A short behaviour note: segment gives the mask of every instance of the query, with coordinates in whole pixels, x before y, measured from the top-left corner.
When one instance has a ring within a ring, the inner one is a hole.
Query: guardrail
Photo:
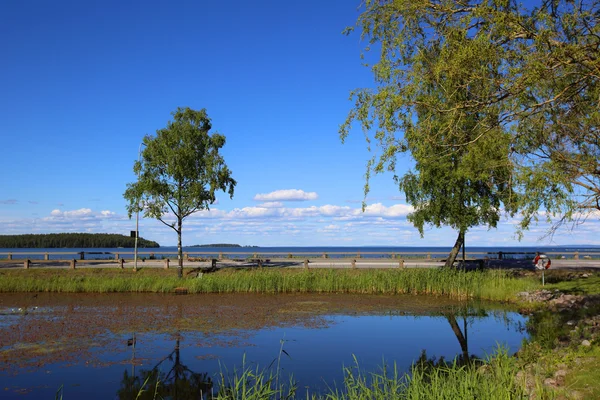
[[[415,251],[399,252],[372,252],[368,251],[350,252],[288,252],[218,251],[185,251],[183,255],[184,259],[188,260],[196,258],[217,259],[304,259],[308,258],[357,259],[361,258],[376,259],[413,259],[437,261],[447,258],[448,252]],[[34,252],[0,252],[0,262],[7,261],[31,259],[47,261],[68,261],[73,259],[91,261],[103,261],[129,259],[134,259],[134,251],[96,252],[72,251]],[[527,255],[535,254],[531,252],[494,252],[472,251],[466,253],[466,258],[471,259],[525,259]],[[545,252],[550,258],[579,260],[580,259],[600,259],[600,252]],[[167,258],[176,259],[178,253],[174,251],[138,251],[138,259],[163,259]],[[457,259],[462,259],[462,253],[459,253]]]

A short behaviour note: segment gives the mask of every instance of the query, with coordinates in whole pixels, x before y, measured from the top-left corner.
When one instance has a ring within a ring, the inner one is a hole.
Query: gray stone
[[[544,385],[552,387],[557,387],[558,385],[556,381],[552,378],[548,378],[544,380]]]
[[[581,343],[581,345],[586,347],[590,347],[591,345],[590,341],[586,340],[583,340]]]

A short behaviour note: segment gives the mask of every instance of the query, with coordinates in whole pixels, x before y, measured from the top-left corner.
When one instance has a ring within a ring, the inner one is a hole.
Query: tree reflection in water
[[[126,368],[117,394],[118,398],[122,400],[167,398],[175,400],[180,399],[211,399],[212,395],[213,382],[207,373],[197,373],[192,371],[181,362],[180,345],[181,336],[178,332],[176,336],[176,344],[174,350],[156,364],[151,370],[141,370],[140,374],[135,374],[135,368],[130,375]]]
[[[422,351],[420,357],[413,363],[413,367],[428,369],[439,367],[446,367],[454,365],[459,366],[465,366],[483,363],[482,359],[473,354],[469,354],[468,337],[468,326],[473,324],[475,318],[484,318],[489,316],[487,312],[483,309],[477,308],[465,308],[454,312],[450,312],[442,314],[447,320],[455,336],[459,343],[461,351],[454,360],[448,361],[442,356],[438,359],[435,357],[428,358],[426,350]],[[460,326],[459,320],[462,320],[462,330]]]

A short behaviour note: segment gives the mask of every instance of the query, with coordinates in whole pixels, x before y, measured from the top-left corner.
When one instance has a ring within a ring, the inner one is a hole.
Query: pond
[[[323,392],[344,382],[343,367],[354,367],[356,358],[362,370],[377,372],[383,365],[396,366],[402,371],[409,371],[412,364],[420,358],[446,359],[480,357],[493,352],[499,344],[508,348],[510,353],[516,352],[525,336],[525,317],[500,305],[456,302],[442,297],[349,295],[333,294],[253,295],[65,294],[0,294],[0,381],[2,399],[23,398],[53,398],[61,386],[64,399],[105,399],[110,398],[135,399],[139,387],[154,368],[165,385],[173,385],[175,380],[194,383],[199,390],[215,392],[219,373],[231,374],[245,362],[246,366],[275,369],[278,364],[283,377],[292,376],[303,393]]]

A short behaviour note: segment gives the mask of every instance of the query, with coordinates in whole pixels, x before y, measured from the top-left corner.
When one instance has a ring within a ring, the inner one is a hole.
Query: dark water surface
[[[52,398],[62,384],[64,399],[135,399],[139,385],[155,366],[164,384],[173,384],[176,374],[180,384],[195,379],[197,388],[216,391],[217,374],[241,366],[245,354],[246,365],[266,367],[279,357],[284,376],[292,374],[303,394],[306,390],[323,391],[343,381],[342,366],[353,366],[355,355],[362,369],[375,372],[384,364],[396,365],[405,372],[426,350],[427,358],[485,356],[502,343],[514,354],[526,335],[524,328],[525,318],[498,305],[458,303],[444,298],[409,296],[321,295],[189,295],[185,296],[150,294],[41,294],[0,294],[0,398]]]

